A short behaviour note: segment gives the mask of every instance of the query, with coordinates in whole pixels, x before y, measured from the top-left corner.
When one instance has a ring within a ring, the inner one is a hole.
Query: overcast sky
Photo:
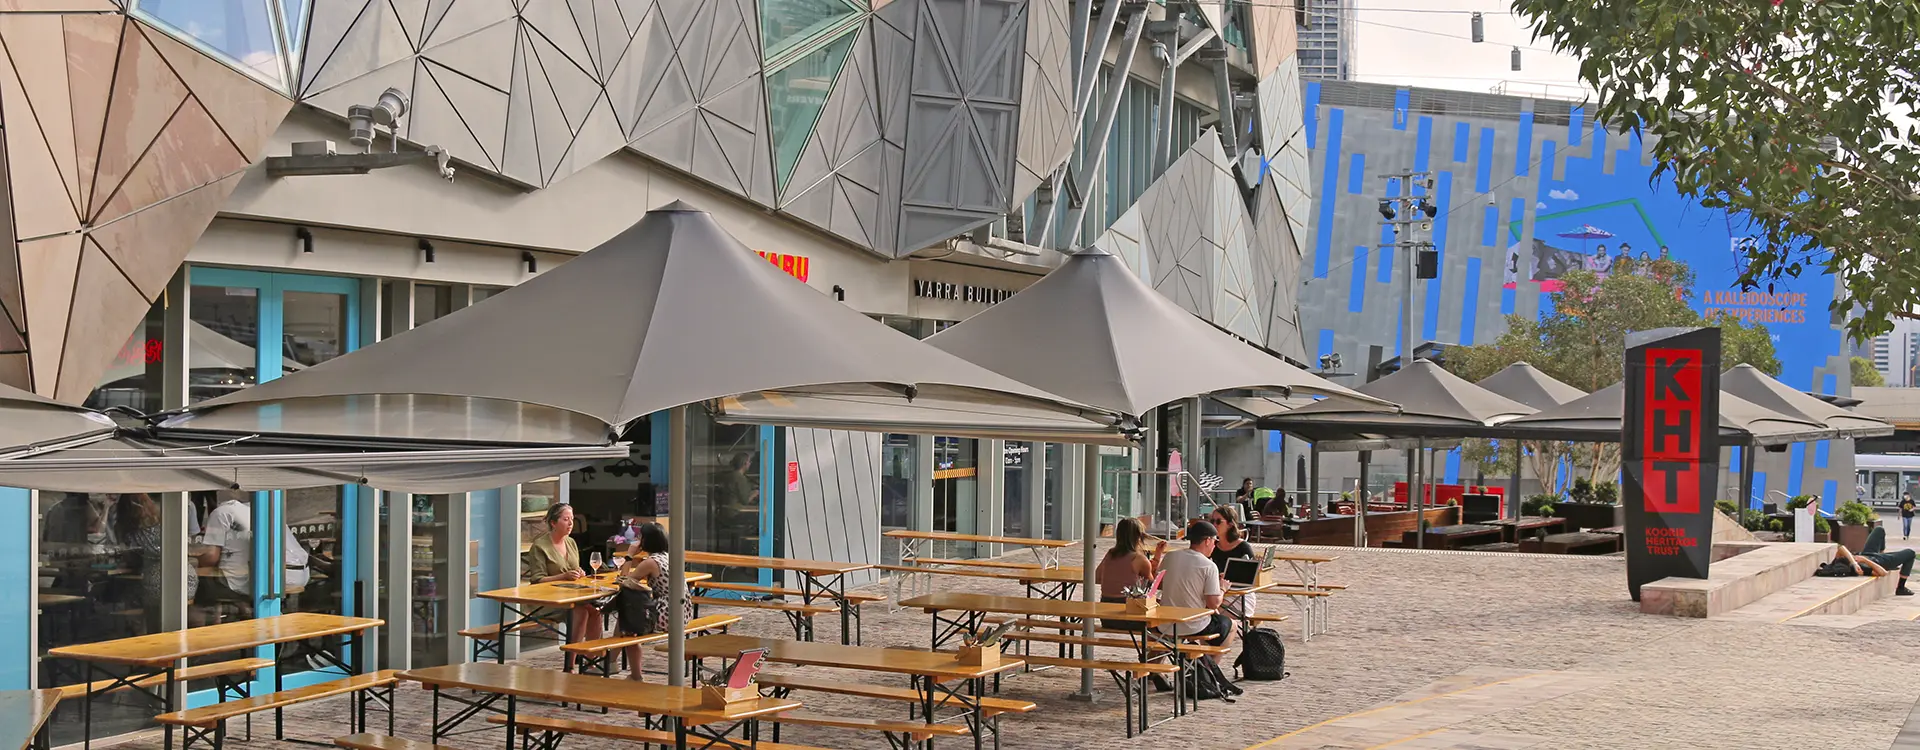
[[[1485,92],[1504,81],[1514,81],[1515,93],[1541,92],[1543,87],[1552,94],[1571,98],[1579,95],[1578,64],[1574,58],[1552,55],[1548,41],[1535,41],[1521,19],[1510,14],[1506,0],[1357,0],[1357,42],[1353,66],[1356,81]],[[1470,42],[1471,19],[1467,12],[1435,12],[1431,11],[1479,11],[1484,14],[1486,42],[1477,44]],[[1521,46],[1522,71],[1511,71],[1511,48]]]

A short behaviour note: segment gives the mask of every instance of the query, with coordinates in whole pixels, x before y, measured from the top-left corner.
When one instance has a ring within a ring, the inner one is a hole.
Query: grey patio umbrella
[[[1512,364],[1477,383],[1482,388],[1538,410],[1546,409],[1564,404],[1587,394],[1583,391],[1549,376],[1525,361]]]
[[[1616,442],[1620,440],[1624,409],[1623,384],[1617,383],[1568,403],[1504,423],[1498,432],[1504,435],[1524,439],[1561,440],[1577,442]],[[1837,430],[1806,418],[1765,409],[1728,392],[1723,387],[1720,398],[1720,429],[1723,445],[1773,446],[1838,437]]]
[[[50,449],[58,446],[87,442],[111,435],[117,427],[112,419],[95,411],[58,402],[18,388],[0,384],[0,457]]]
[[[1722,390],[1766,409],[1823,424],[1838,431],[1836,437],[1855,438],[1893,435],[1894,427],[1886,421],[1851,411],[1789,387],[1748,364],[1741,364],[1727,370],[1721,377]]]
[[[1390,405],[1320,378],[1239,340],[1195,316],[1149,287],[1116,256],[1093,246],[1076,253],[1042,279],[1004,301],[927,339],[928,344],[1002,374],[1082,403],[1136,417],[1173,401],[1224,391],[1253,390],[1285,397],[1326,396],[1353,403],[1353,408],[1392,409]],[[1097,461],[1087,461],[1084,529],[1089,536],[1097,532],[1100,485]],[[1089,602],[1095,599],[1093,544],[1083,544],[1084,595]],[[1083,689],[1091,690],[1091,672],[1083,672]]]
[[[1512,364],[1477,383],[1481,387],[1540,410],[1556,407],[1584,396],[1585,392],[1549,376],[1525,361]],[[1523,464],[1521,450],[1515,450],[1513,458],[1513,472],[1510,478],[1507,516],[1517,519],[1520,508],[1520,486]]]
[[[1124,444],[1113,414],[1086,408],[927,346],[836,301],[762,261],[704,213],[679,202],[650,212],[637,224],[585,254],[455,314],[285,377],[193,406],[162,426],[175,430],[331,435],[403,440],[516,441],[536,423],[543,442],[605,442],[642,416],[679,406],[713,401],[716,412],[736,421],[879,431],[940,431],[959,424],[1006,437]]]

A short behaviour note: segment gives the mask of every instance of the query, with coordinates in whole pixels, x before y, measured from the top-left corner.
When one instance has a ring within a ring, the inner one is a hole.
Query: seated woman
[[[634,618],[623,611],[618,627],[621,635],[642,635],[665,632],[669,629],[668,599],[669,595],[668,560],[669,541],[664,528],[657,523],[650,522],[640,526],[637,531],[638,539],[619,571],[620,584],[627,589],[643,586],[651,595],[644,617]],[[642,680],[642,646],[626,647],[626,657],[631,669],[630,680]],[[683,622],[693,621],[691,598],[684,590],[685,581],[678,583],[683,589]]]
[[[577,545],[571,537],[574,524],[574,514],[569,504],[559,503],[549,507],[545,517],[550,533],[535,538],[525,558],[525,580],[530,583],[576,581],[588,577],[581,565],[581,559]],[[574,605],[569,614],[568,642],[602,638],[602,619],[593,602],[587,601]],[[573,658],[570,654],[566,656],[567,669],[571,670]]]
[[[1168,545],[1163,539],[1155,546],[1150,557],[1141,551],[1147,535],[1138,520],[1131,518],[1120,518],[1115,528],[1115,545],[1102,559],[1095,571],[1100,588],[1101,601],[1109,603],[1125,603],[1124,589],[1152,580]],[[1110,629],[1143,630],[1143,623],[1102,620],[1102,626]]]

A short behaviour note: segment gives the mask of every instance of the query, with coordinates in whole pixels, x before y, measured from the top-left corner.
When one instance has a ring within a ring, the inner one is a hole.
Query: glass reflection
[[[279,11],[276,0],[139,0],[135,9],[140,15],[216,54],[249,73],[285,91],[287,81],[286,62]],[[297,5],[301,0],[288,0]]]
[[[834,80],[846,59],[855,37],[854,33],[848,33],[808,53],[793,63],[767,76],[767,89],[773,146],[776,152],[777,177],[780,184],[785,185],[821,112]]]

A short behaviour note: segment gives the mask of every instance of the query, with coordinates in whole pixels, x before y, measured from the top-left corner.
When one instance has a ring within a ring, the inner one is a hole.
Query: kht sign
[[[1668,577],[1707,578],[1710,559],[1715,493],[1719,476],[1720,370],[1721,340],[1718,328],[1662,329],[1630,334],[1627,339],[1622,436],[1628,584],[1632,599],[1639,602],[1642,585]]]

